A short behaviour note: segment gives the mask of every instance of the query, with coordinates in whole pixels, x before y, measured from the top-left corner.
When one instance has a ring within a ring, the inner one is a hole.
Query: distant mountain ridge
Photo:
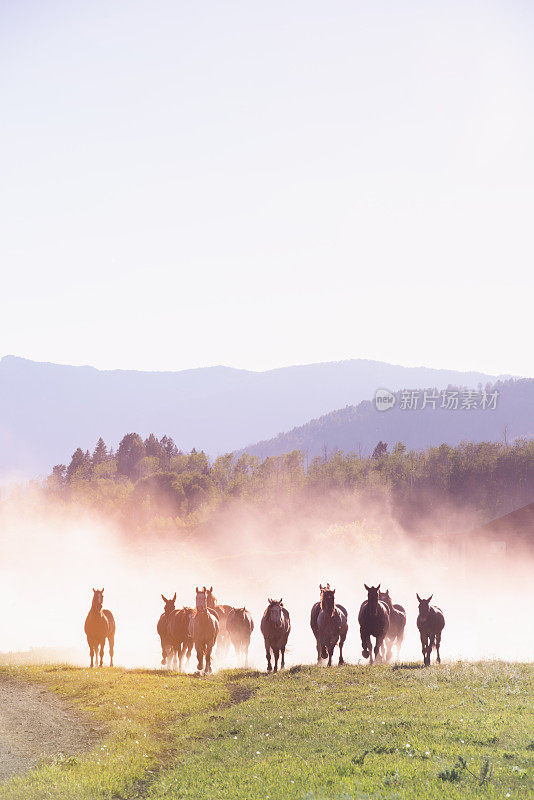
[[[402,394],[397,392],[395,407],[385,411],[377,411],[373,401],[366,400],[355,406],[350,406],[329,413],[271,439],[247,446],[243,451],[261,458],[280,455],[295,450],[302,450],[310,458],[337,450],[370,455],[379,441],[387,442],[391,448],[396,442],[401,442],[410,449],[420,449],[445,443],[454,446],[465,440],[474,442],[511,440],[521,437],[534,438],[534,379],[512,379],[493,383],[491,388],[499,393],[495,409],[483,408],[461,409],[461,391],[458,409],[441,408],[439,398],[435,408],[429,405],[422,410],[423,389],[419,391],[419,403],[416,409],[402,408]]]
[[[48,472],[53,464],[61,462],[77,447],[92,449],[100,435],[110,445],[116,446],[126,431],[135,431],[145,436],[151,432],[171,435],[182,450],[203,449],[211,456],[244,448],[248,443],[266,440],[331,411],[371,398],[378,387],[384,386],[394,391],[407,387],[432,385],[442,389],[451,384],[475,387],[497,379],[484,373],[434,369],[423,367],[410,368],[361,359],[287,367],[261,372],[218,366],[173,372],[103,371],[88,366],[78,367],[30,361],[13,355],[0,360],[0,478],[19,473],[31,476]]]

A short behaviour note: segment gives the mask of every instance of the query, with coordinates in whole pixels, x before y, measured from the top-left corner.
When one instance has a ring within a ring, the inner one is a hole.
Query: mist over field
[[[446,622],[442,643],[442,659],[532,660],[531,618],[534,596],[532,556],[490,556],[486,550],[464,558],[444,554],[422,539],[408,537],[390,515],[386,502],[353,501],[353,522],[329,522],[324,505],[316,520],[306,510],[280,513],[278,521],[242,504],[219,517],[209,530],[177,537],[146,537],[129,540],[110,523],[89,513],[15,497],[3,503],[0,519],[0,644],[2,652],[51,647],[49,657],[88,665],[88,650],[82,627],[92,599],[92,587],[105,589],[104,606],[113,610],[117,625],[115,657],[117,665],[158,667],[161,656],[155,623],[163,609],[160,592],[168,596],[177,591],[177,607],[194,604],[195,586],[212,586],[219,602],[250,609],[255,623],[249,663],[263,669],[265,660],[259,623],[269,597],[282,598],[292,621],[286,664],[313,663],[316,658],[315,641],[308,623],[311,606],[319,597],[319,584],[329,582],[336,591],[336,597],[349,611],[349,629],[344,656],[352,664],[362,660],[357,615],[360,604],[365,598],[364,582],[389,589],[394,602],[404,605],[407,612],[406,634],[399,660],[421,659],[420,645],[416,626],[417,604],[415,594],[433,595],[433,602],[444,610]],[[473,519],[464,511],[456,521],[457,531],[468,531]],[[232,652],[224,663],[215,651],[214,668],[238,665]],[[189,671],[197,665],[192,654]],[[336,508],[331,508],[331,519],[336,520]],[[429,519],[425,533],[433,532]]]

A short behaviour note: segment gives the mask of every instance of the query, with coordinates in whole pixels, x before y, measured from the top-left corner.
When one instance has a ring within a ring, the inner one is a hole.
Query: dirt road
[[[61,753],[68,757],[80,752],[90,746],[98,738],[99,732],[97,728],[74,712],[64,700],[40,686],[16,680],[0,679],[0,782],[31,768],[41,760],[52,758]]]

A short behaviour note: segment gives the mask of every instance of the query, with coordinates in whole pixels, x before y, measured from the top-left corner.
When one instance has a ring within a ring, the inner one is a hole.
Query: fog
[[[177,606],[194,605],[196,585],[212,587],[219,602],[250,609],[255,623],[249,665],[265,669],[265,658],[259,625],[268,597],[282,598],[292,620],[285,665],[316,662],[315,641],[308,622],[311,606],[319,597],[319,584],[329,582],[349,614],[349,629],[344,654],[349,663],[363,663],[357,618],[359,606],[365,598],[364,582],[389,588],[393,601],[406,607],[407,625],[400,661],[422,659],[417,627],[417,592],[443,609],[446,621],[441,647],[442,659],[481,659],[532,660],[533,561],[531,556],[490,555],[487,548],[463,557],[447,554],[422,539],[407,537],[382,503],[363,505],[354,499],[350,515],[335,523],[304,510],[269,514],[240,505],[219,516],[213,526],[186,537],[129,537],[101,518],[59,507],[46,507],[19,497],[3,502],[0,514],[0,652],[7,653],[47,647],[48,658],[88,664],[88,650],[83,627],[92,597],[92,587],[105,588],[104,606],[112,610],[117,623],[115,665],[159,667],[161,652],[155,625],[164,607],[160,595],[177,593]],[[214,652],[214,669],[238,665],[233,654],[224,661]],[[466,515],[458,517],[457,530],[468,530],[473,521]],[[194,652],[188,669],[196,666]],[[430,520],[424,533],[432,533]],[[329,519],[337,519],[334,507]]]

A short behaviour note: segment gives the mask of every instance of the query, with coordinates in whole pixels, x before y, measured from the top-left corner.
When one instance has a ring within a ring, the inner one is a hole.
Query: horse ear
[[[421,601],[421,599],[419,595],[418,594],[417,592],[416,594],[417,599],[420,603]]]
[[[369,586],[368,588],[367,584],[364,583],[364,586],[367,591],[369,591]]]
[[[167,603],[167,598],[162,594],[161,593],[162,600],[163,598],[164,603]]]
[[[268,598],[268,603],[269,605],[273,603],[273,600],[270,598]]]
[[[93,593],[97,594],[96,593],[96,590],[93,586]]]
[[[377,590],[381,590],[380,589],[381,584],[379,583],[377,587]]]
[[[199,590],[197,585],[196,589],[196,593],[199,593]]]
[[[432,593],[428,599],[428,602],[430,602],[433,596],[433,595]]]
[[[210,593],[213,593],[213,586],[211,586],[209,590]]]
[[[103,595],[104,591],[104,586],[101,591]]]
[[[281,605],[283,604],[283,600],[281,597],[279,603]]]
[[[173,597],[172,600],[174,603],[176,600],[177,593],[175,592]]]

